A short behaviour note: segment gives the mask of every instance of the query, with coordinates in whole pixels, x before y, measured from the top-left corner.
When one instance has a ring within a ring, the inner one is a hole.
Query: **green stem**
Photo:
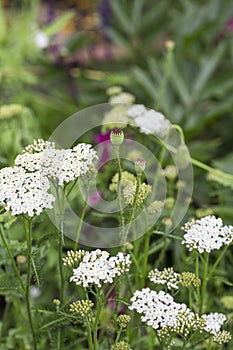
[[[90,325],[89,320],[86,321],[87,325],[88,341],[88,345],[90,350],[95,350],[93,345],[92,334],[91,326]]]
[[[199,277],[199,255],[198,251],[196,251],[196,255],[195,266],[195,274],[198,279]],[[198,285],[197,290],[197,300],[199,306],[200,303],[200,288]]]
[[[141,287],[145,286],[144,285],[144,283],[146,276],[147,269],[148,255],[150,244],[150,239],[151,231],[150,231],[146,233],[144,249],[143,255],[144,257],[142,271],[142,280]]]
[[[217,267],[223,256],[228,248],[228,246],[225,246],[223,250],[216,261],[215,262],[214,264],[210,270],[209,275],[208,273],[207,279],[209,280]]]
[[[120,328],[120,329],[117,333],[117,338],[116,336],[115,342],[116,344],[119,340],[122,332],[122,328]]]
[[[120,213],[121,226],[124,231],[125,224],[125,221],[123,208],[122,204],[121,189],[122,170],[121,165],[119,151],[119,146],[115,146],[116,157],[117,159],[118,169],[118,173],[119,175],[117,188],[118,198],[118,202]]]
[[[163,101],[165,91],[166,87],[171,71],[173,59],[173,49],[168,47],[167,52],[165,66],[165,71],[163,80],[158,93],[157,105],[157,109],[159,109]]]
[[[101,314],[103,304],[101,299],[100,292],[98,289],[97,296],[97,309],[95,317],[95,319],[93,327],[93,334],[94,346],[94,350],[97,350],[98,338],[98,327],[99,321]]]
[[[205,253],[205,259],[203,275],[202,281],[201,294],[200,306],[200,310],[199,311],[201,315],[203,312],[204,303],[206,290],[208,281],[207,277],[208,275],[208,270],[209,258],[209,254],[207,253]]]
[[[141,182],[141,174],[138,174],[137,176],[137,180],[136,189],[132,206],[131,213],[128,225],[127,224],[127,228],[124,233],[121,240],[121,245],[123,245],[125,250],[125,244],[127,241],[127,237],[131,226],[134,219],[136,206],[139,193]]]
[[[88,206],[88,194],[87,194],[84,205],[82,211],[79,223],[77,232],[75,240],[74,249],[74,251],[76,251],[78,247],[80,236],[83,224],[84,219],[85,217]]]
[[[31,270],[32,250],[32,221],[31,219],[27,219],[27,223],[28,225],[27,226],[25,221],[25,227],[27,227],[26,231],[27,249],[27,277],[25,295],[26,304],[28,316],[29,324],[33,340],[33,350],[37,350],[36,337],[33,324],[31,309],[30,300],[30,290],[31,274]]]
[[[26,290],[21,277],[20,274],[19,270],[17,266],[12,253],[8,244],[7,239],[6,241],[4,231],[2,225],[0,225],[0,235],[7,252],[9,257],[11,261],[12,266],[16,274],[17,278],[19,282],[23,293],[25,294]]]

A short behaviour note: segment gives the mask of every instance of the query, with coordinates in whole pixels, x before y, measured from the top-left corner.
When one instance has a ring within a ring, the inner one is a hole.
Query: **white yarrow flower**
[[[148,276],[151,281],[156,284],[166,285],[169,290],[172,289],[178,289],[182,282],[182,279],[181,274],[175,272],[172,266],[169,268],[165,268],[165,269],[161,271],[157,269],[151,270]]]
[[[128,110],[127,115],[133,117],[135,125],[139,127],[141,132],[147,134],[147,135],[151,134],[155,134],[164,137],[167,133],[171,126],[170,122],[167,120],[163,114],[151,109],[147,109],[142,105],[134,105]]]
[[[23,168],[15,167],[7,167],[0,170],[0,204],[4,206],[7,211],[11,211],[12,215],[28,214],[30,216],[39,215],[45,209],[51,209],[53,203],[55,199],[53,195],[48,193],[50,187],[49,180],[38,172],[31,173],[27,173]]]
[[[30,172],[36,171],[40,171],[43,176],[47,176],[52,178],[56,178],[61,186],[65,183],[72,181],[78,177],[89,172],[94,160],[97,159],[97,154],[90,144],[81,143],[71,149],[55,149],[55,144],[51,142],[40,140],[38,140],[32,145],[27,146],[22,154],[17,156],[15,160],[15,164],[22,167]]]
[[[186,233],[182,242],[190,250],[197,249],[201,253],[206,252],[210,253],[213,249],[220,249],[224,245],[228,245],[232,243],[233,239],[233,226],[223,226],[222,218],[217,218],[214,216],[206,216],[206,217],[186,223],[183,228]]]
[[[73,269],[73,275],[69,280],[74,282],[78,285],[82,285],[83,287],[87,287],[94,284],[99,287],[106,283],[112,283],[115,277],[119,276],[124,273],[128,271],[131,263],[129,254],[125,255],[120,252],[115,256],[110,256],[108,252],[99,249],[90,252],[86,251],[84,255],[82,250],[80,256],[81,261],[78,262],[78,267]]]
[[[205,326],[204,328],[208,333],[215,334],[220,331],[221,327],[227,319],[225,315],[221,313],[219,313],[215,312],[217,313],[204,314],[203,317],[205,321]]]
[[[133,106],[129,108],[127,112],[127,116],[134,118],[141,116],[147,112],[147,110],[145,106],[141,104],[134,104]]]
[[[148,288],[143,288],[145,289],[135,291],[134,295],[131,299],[131,306],[128,308],[131,310],[135,310],[139,313],[142,314],[141,318],[142,322],[146,322],[150,327],[151,325],[154,329],[158,329],[166,327],[175,327],[179,313],[189,310],[185,304],[180,304],[176,303],[171,295],[162,291],[158,292],[151,290]]]

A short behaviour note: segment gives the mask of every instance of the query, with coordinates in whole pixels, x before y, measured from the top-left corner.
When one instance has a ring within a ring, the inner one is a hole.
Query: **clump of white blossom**
[[[128,308],[131,310],[135,310],[139,313],[142,314],[141,318],[142,322],[146,322],[150,326],[156,329],[167,327],[173,327],[176,325],[177,315],[181,312],[187,311],[187,306],[184,304],[180,304],[176,303],[171,295],[162,291],[157,292],[149,289],[150,288],[143,288],[140,292],[140,290],[135,291],[133,296],[131,299],[131,306]]]
[[[178,289],[179,287],[182,282],[181,274],[175,272],[172,266],[168,268],[165,268],[165,269],[161,271],[157,269],[157,268],[150,272],[148,276],[150,280],[156,284],[166,285],[169,290],[172,289]]]
[[[70,149],[55,149],[55,143],[38,139],[40,140],[35,140],[33,144],[26,147],[22,154],[17,156],[15,160],[15,165],[22,167],[29,172],[39,171],[44,176],[57,179],[59,185],[63,185],[72,181],[78,177],[87,174],[93,166],[93,161],[97,158],[97,154],[90,144],[81,143]]]
[[[226,317],[224,314],[215,312],[216,313],[204,314],[203,317],[205,320],[205,328],[204,326],[205,331],[206,331],[212,334],[215,334],[220,331],[222,325],[223,325],[227,318]]]
[[[93,285],[100,287],[106,283],[112,283],[115,278],[129,271],[129,269],[131,262],[129,254],[125,255],[120,252],[115,256],[110,256],[108,252],[98,249],[94,251],[86,251],[84,255],[82,250],[80,253],[80,259],[77,268],[73,268],[73,274],[70,280],[81,286],[86,287]],[[64,262],[67,266],[67,261],[65,258]],[[70,265],[69,260],[68,261],[68,265]]]
[[[31,217],[35,215],[40,215],[43,210],[52,208],[52,204],[55,199],[53,195],[47,192],[50,188],[49,180],[38,172],[31,173],[27,173],[23,168],[17,167],[7,167],[0,170],[0,205],[5,206],[5,210],[10,211],[13,216],[15,215],[26,214]]]
[[[224,226],[221,218],[217,218],[214,216],[207,216],[200,219],[194,220],[194,219],[190,222],[186,223],[182,229],[187,233],[184,236],[184,240],[181,242],[191,251],[196,248],[200,253],[206,252],[209,253],[215,249],[220,249],[224,245],[228,245],[232,243],[233,239],[233,226],[229,225],[229,226],[226,225]]]
[[[169,290],[173,289],[177,289],[181,286],[185,286],[185,287],[193,285],[195,287],[200,286],[201,281],[193,273],[189,272],[178,273],[174,271],[173,267],[168,267],[170,268],[165,268],[162,270],[158,270],[157,268],[151,271],[150,271],[148,276],[151,281],[156,284],[165,285]]]
[[[192,312],[185,304],[180,304],[174,301],[173,297],[169,294],[162,291],[157,292],[149,289],[150,288],[143,288],[145,289],[135,291],[133,296],[131,299],[131,306],[129,306],[129,310],[136,310],[141,316],[141,320],[146,323],[157,331],[159,337],[164,338],[168,337],[173,333],[186,337],[192,332],[198,331],[200,333],[206,332],[211,335],[214,335],[213,340],[219,343],[228,342],[231,338],[229,332],[221,331],[222,326],[226,320],[226,315],[219,313],[215,313],[205,314],[200,316],[196,313]]]
[[[138,126],[141,132],[147,134],[147,135],[152,134],[156,134],[162,137],[164,137],[167,133],[171,127],[171,123],[167,120],[163,114],[151,109],[145,109],[147,108],[143,105],[137,105],[135,104],[128,109],[127,113],[128,117],[134,118],[133,119],[133,121],[136,126]]]

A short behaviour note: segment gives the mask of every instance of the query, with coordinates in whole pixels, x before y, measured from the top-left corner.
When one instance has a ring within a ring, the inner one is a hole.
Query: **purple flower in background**
[[[110,156],[109,148],[110,140],[110,132],[103,134],[101,132],[94,135],[94,141],[98,144],[104,143],[102,147],[102,152],[100,156],[97,164],[97,168],[99,168],[109,160]]]
[[[224,27],[219,34],[217,38],[217,40],[221,41],[222,40],[228,35],[232,33],[233,31],[233,15],[227,22]]]
[[[107,31],[110,28],[111,24],[111,15],[112,13],[110,4],[109,0],[101,0],[99,6],[99,12],[101,24],[102,30],[103,28],[104,33],[103,35],[106,40],[110,40],[111,39]]]
[[[98,144],[102,142],[108,141],[110,138],[110,132],[108,132],[104,134],[103,135],[100,131],[98,134],[97,132],[94,136],[94,141]]]
[[[95,193],[91,195],[88,199],[88,204],[91,205],[98,203],[101,199],[101,196],[99,192],[97,190]]]

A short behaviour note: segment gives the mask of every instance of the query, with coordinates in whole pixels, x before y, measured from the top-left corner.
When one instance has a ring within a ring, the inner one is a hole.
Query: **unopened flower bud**
[[[171,40],[167,40],[165,43],[165,45],[168,51],[169,50],[173,50],[175,46],[175,42]]]
[[[26,256],[22,255],[18,255],[16,258],[17,263],[20,264],[24,264],[27,260]]]
[[[122,130],[118,128],[114,128],[111,132],[110,135],[110,139],[112,144],[116,146],[120,146],[123,143],[124,139],[124,134]]]
[[[142,174],[140,173],[144,172],[146,165],[146,160],[143,158],[137,158],[134,163],[135,163],[135,170],[137,174]]]

